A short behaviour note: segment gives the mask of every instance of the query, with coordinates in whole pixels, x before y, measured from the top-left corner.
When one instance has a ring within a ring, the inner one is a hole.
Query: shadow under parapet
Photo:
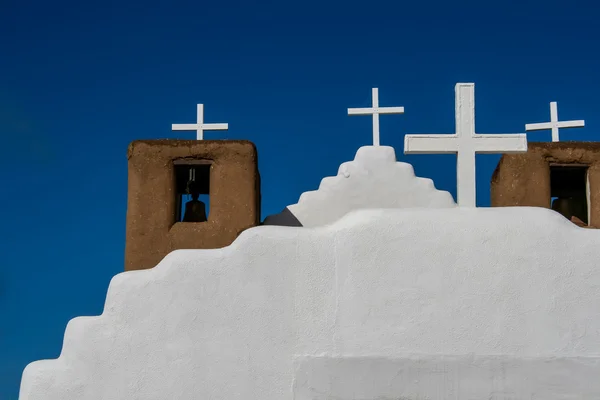
[[[279,226],[298,227],[302,227],[303,225],[289,209],[286,206],[283,211],[277,214],[270,215],[265,218],[261,225],[272,225]]]

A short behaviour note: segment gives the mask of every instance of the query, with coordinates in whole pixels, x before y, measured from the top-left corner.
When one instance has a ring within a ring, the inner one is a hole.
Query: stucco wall
[[[297,204],[286,207],[304,227],[320,226],[334,222],[351,211],[370,208],[433,208],[456,207],[450,192],[436,190],[432,179],[416,177],[412,165],[402,162],[397,162],[394,147],[384,146],[366,146],[359,148],[353,161],[343,163],[339,168],[337,176],[324,178],[321,182],[318,190],[306,192],[301,195]],[[277,219],[272,217],[265,219],[266,224],[271,219]]]
[[[230,247],[212,250],[179,250],[168,255],[155,269],[122,273],[111,281],[103,316],[79,318],[69,322],[60,359],[33,363],[25,369],[20,400],[93,400],[236,399],[244,400],[373,399],[600,399],[600,267],[600,231],[579,228],[551,210],[536,208],[452,208],[444,209],[368,210],[353,212],[333,224],[318,228],[256,227],[243,232]]]

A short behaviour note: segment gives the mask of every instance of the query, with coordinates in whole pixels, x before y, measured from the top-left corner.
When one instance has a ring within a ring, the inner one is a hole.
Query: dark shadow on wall
[[[261,225],[287,226],[292,227],[302,227],[301,223],[287,207],[283,211],[278,214],[267,216]]]

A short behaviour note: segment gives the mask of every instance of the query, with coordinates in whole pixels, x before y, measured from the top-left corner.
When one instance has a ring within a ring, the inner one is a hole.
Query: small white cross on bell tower
[[[550,122],[544,123],[540,123],[526,124],[526,131],[542,130],[551,129],[552,135],[552,142],[559,142],[559,128],[566,128],[585,127],[585,120],[558,121],[557,102],[551,102],[550,105]]]
[[[378,88],[372,88],[372,108],[348,108],[348,115],[373,115],[373,146],[380,146],[379,114],[399,114],[404,113],[404,107],[379,107]]]
[[[228,130],[228,123],[214,123],[208,124],[204,123],[204,108],[203,104],[197,104],[197,124],[172,124],[172,131],[197,131],[197,140],[203,140],[203,132],[210,130]]]

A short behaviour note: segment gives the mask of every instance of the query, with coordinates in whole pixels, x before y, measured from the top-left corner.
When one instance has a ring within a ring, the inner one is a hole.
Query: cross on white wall
[[[459,206],[470,207],[476,207],[475,158],[475,153],[514,153],[527,151],[527,142],[525,134],[503,134],[483,135],[475,133],[474,92],[474,83],[458,83],[455,88],[455,104],[456,134],[416,135],[405,135],[405,141],[404,150],[405,154],[433,154],[452,153],[457,154],[457,202]]]
[[[380,146],[379,115],[382,114],[399,114],[404,113],[404,107],[379,107],[378,88],[372,88],[372,108],[348,108],[348,115],[373,115],[373,146]]]
[[[203,104],[197,104],[197,124],[172,124],[172,130],[177,131],[197,131],[197,140],[203,140],[203,132],[210,130],[228,130],[228,123],[216,123],[208,124],[204,123],[204,108]]]
[[[560,122],[558,121],[557,102],[550,102],[550,116],[551,114],[550,122],[544,123],[540,123],[526,124],[526,131],[542,130],[551,129],[552,131],[552,142],[559,142],[559,128],[564,128],[585,127],[585,120],[580,120],[564,121]]]

